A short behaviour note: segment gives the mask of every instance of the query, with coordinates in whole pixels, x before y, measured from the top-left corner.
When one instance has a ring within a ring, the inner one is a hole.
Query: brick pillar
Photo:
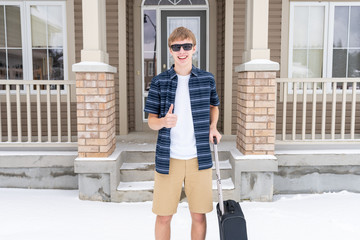
[[[238,106],[237,123],[237,148],[245,155],[274,155],[275,131],[276,86],[276,72],[256,72],[246,71],[239,73],[238,86],[238,97],[237,102]]]
[[[76,77],[77,114],[78,140],[78,153],[80,158],[87,157],[108,157],[115,149],[116,140],[115,135],[115,98],[114,73],[98,72],[77,72]]]

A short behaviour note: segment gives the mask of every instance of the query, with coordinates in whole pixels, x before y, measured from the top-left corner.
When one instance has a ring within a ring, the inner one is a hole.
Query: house
[[[360,192],[360,1],[220,0],[93,0],[23,1],[0,1],[0,187],[58,188],[79,189],[80,198],[104,201],[135,201],[151,199],[154,155],[156,136],[147,126],[147,116],[143,111],[151,78],[173,64],[166,45],[168,34],[176,27],[182,25],[191,29],[197,37],[197,52],[194,56],[194,65],[215,74],[218,93],[221,101],[219,127],[224,136],[223,144],[219,145],[226,196],[241,200],[269,201],[276,193],[305,193],[346,190]]]

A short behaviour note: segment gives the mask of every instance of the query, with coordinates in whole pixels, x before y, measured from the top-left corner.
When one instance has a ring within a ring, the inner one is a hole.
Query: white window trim
[[[323,47],[324,45],[323,56],[323,78],[332,78],[332,69],[333,57],[332,52],[333,52],[334,16],[334,10],[336,6],[360,6],[360,2],[290,2],[290,10],[289,37],[289,41],[288,52],[289,50],[288,59],[288,77],[292,79],[292,72],[293,50],[294,18],[294,8],[297,6],[325,6],[324,25],[324,40]],[[326,90],[328,94],[332,93],[332,87],[329,82],[326,86]],[[289,82],[288,94],[293,94],[293,84]],[[298,89],[297,91],[298,95],[303,93],[303,89]],[[314,91],[312,89],[308,89],[307,93],[310,94]],[[317,90],[317,94],[322,93],[322,90]],[[343,89],[337,89],[337,92],[341,92]],[[351,89],[347,89],[348,92],[352,91]]]
[[[26,59],[26,55],[27,53],[26,49],[25,32],[25,27],[23,23],[23,19],[25,15],[24,9],[23,6],[23,2],[19,1],[3,1],[5,2],[1,2],[0,5],[9,6],[19,6],[20,8],[20,18],[21,26],[20,24],[21,29],[22,43],[22,50],[23,76],[24,81],[27,77],[27,75],[28,63],[23,60]],[[5,37],[7,35],[6,31],[5,33]],[[7,47],[6,45],[6,49],[8,49]],[[6,30],[6,25],[5,28]],[[8,79],[8,74],[7,77]],[[11,92],[13,91],[12,89]]]
[[[62,6],[63,28],[63,55],[64,75],[64,79],[62,80],[68,80],[68,69],[67,42],[67,38],[66,17],[66,7],[65,2],[61,1],[57,2],[49,1],[33,1],[29,2],[25,2],[26,6],[26,14],[27,20],[26,22],[28,31],[27,32],[28,35],[26,37],[27,41],[27,45],[29,56],[29,75],[30,73],[29,79],[33,80],[33,67],[32,48],[31,27],[31,23],[30,6],[35,5],[50,6]],[[49,57],[47,57],[47,58],[49,62]],[[50,74],[49,72],[48,70],[48,74]]]
[[[294,11],[295,7],[300,6],[310,6],[308,7],[315,6],[324,6],[325,8],[325,13],[324,26],[323,51],[323,68],[322,75],[325,76],[326,72],[326,67],[325,56],[326,58],[327,37],[326,39],[328,28],[328,4],[324,2],[291,2],[290,5],[290,14],[289,35],[289,51],[288,66],[289,64],[288,71],[288,77],[292,79],[292,70],[293,50],[293,46],[294,38],[293,40],[294,28]]]
[[[335,11],[334,11],[336,6],[360,6],[360,2],[330,2],[329,5],[329,24],[332,24],[329,26],[333,26],[334,25],[334,21]],[[332,71],[333,59],[332,55],[333,49],[333,40],[334,32],[332,27],[330,30],[329,28],[328,41],[328,56],[330,56],[328,59],[328,64],[327,69],[328,67],[328,72],[327,77],[332,77]],[[348,65],[346,68],[346,75],[348,75]],[[349,31],[348,34],[350,34]]]
[[[63,54],[64,76],[64,80],[68,80],[68,55],[67,36],[66,13],[66,1],[6,1],[1,3],[1,5],[19,6],[21,19],[20,18],[21,26],[22,41],[23,67],[23,80],[33,80],[33,69],[32,46],[31,27],[31,23],[30,6],[34,5],[57,6],[62,6],[63,30]],[[64,90],[61,90],[62,94],[67,92],[67,88],[65,86]],[[41,94],[45,94],[47,90],[41,90]],[[36,90],[31,89],[31,93],[34,94]],[[11,90],[12,95],[16,90]],[[55,89],[50,91],[56,91]],[[25,90],[20,91],[26,91]]]

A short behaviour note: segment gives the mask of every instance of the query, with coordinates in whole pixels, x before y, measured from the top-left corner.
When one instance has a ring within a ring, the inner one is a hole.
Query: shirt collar
[[[167,71],[169,71],[170,79],[172,79],[177,75],[174,69],[174,65],[172,65],[172,67]],[[198,75],[198,70],[193,64],[192,66],[191,75],[194,75],[196,78]]]

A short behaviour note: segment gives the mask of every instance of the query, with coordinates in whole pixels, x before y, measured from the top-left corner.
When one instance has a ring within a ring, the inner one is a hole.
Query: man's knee
[[[201,213],[191,213],[192,220],[194,223],[198,223],[202,224],[202,223],[206,222],[206,215]]]
[[[162,225],[165,225],[170,224],[172,217],[172,215],[168,216],[159,216],[158,214],[157,218],[157,222]]]

